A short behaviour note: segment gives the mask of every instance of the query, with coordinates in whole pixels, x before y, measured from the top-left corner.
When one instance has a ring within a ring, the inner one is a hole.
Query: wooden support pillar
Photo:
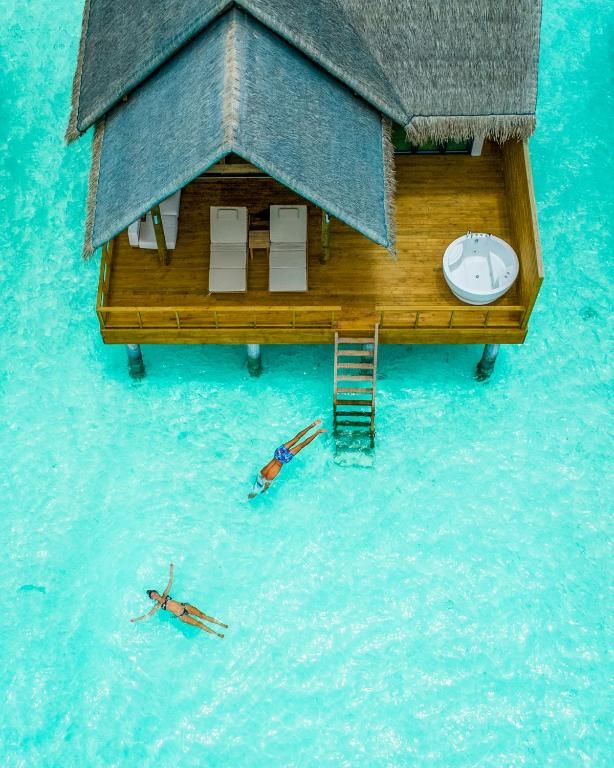
[[[161,214],[159,205],[158,205],[151,209],[151,214],[153,223],[155,236],[160,264],[164,265],[168,264],[168,252],[163,227]]]
[[[141,351],[139,344],[126,344],[126,349],[128,358],[129,372],[131,378],[139,380],[145,377],[145,369]]]
[[[249,374],[254,377],[259,377],[262,371],[261,351],[260,344],[247,344],[247,363]]]
[[[476,377],[479,381],[484,381],[490,378],[499,352],[500,346],[499,344],[485,344],[482,357],[477,366]]]
[[[329,261],[330,253],[330,215],[322,209],[321,239],[321,250],[320,263],[326,263]]]

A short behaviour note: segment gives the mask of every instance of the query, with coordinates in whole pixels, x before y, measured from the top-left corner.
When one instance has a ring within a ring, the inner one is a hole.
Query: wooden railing
[[[110,283],[112,262],[114,250],[115,240],[114,239],[102,245],[101,254],[101,263],[96,305],[98,315],[100,320],[100,310],[108,305],[108,298]]]
[[[160,330],[164,329],[183,330],[282,329],[313,329],[334,330],[344,318],[341,306],[203,306],[161,307],[143,306],[121,307],[98,304],[97,311],[102,330],[111,329]],[[375,318],[382,330],[414,330],[491,328],[512,329],[522,329],[526,310],[524,306],[490,306],[480,307],[468,306],[444,307],[432,305],[414,306],[376,306]],[[374,314],[365,309],[365,328],[373,324]],[[360,317],[353,310],[351,321],[355,326],[360,325]],[[98,296],[105,298],[104,284]]]
[[[334,330],[344,318],[343,307],[336,305],[315,305],[283,306],[277,305],[247,306],[216,305],[198,306],[109,306],[109,295],[114,249],[114,239],[103,246],[96,307],[101,329],[150,330],[198,330],[295,329]],[[379,322],[380,330],[399,330],[414,331],[440,329],[466,329],[479,328],[523,329],[528,309],[519,305],[456,306],[397,304],[386,305],[376,305],[374,313],[372,308],[364,307],[365,327],[371,327],[374,322]],[[349,312],[353,325],[360,324],[362,311],[353,306]]]
[[[189,306],[164,308],[147,306],[135,307],[99,306],[97,309],[102,329],[145,329],[149,330],[166,329],[191,330],[268,329],[335,329],[341,310],[341,306],[253,306],[249,307],[237,306]]]
[[[412,330],[446,328],[461,328],[465,329],[476,328],[522,328],[526,313],[525,306],[486,305],[482,306],[465,305],[443,307],[435,305],[376,305],[376,313],[379,318],[380,330],[391,330],[395,329]]]
[[[507,203],[513,237],[513,243],[521,263],[519,279],[519,299],[528,307],[522,327],[526,327],[542,283],[544,275],[531,166],[527,141],[521,142],[509,141],[503,145],[503,161]]]

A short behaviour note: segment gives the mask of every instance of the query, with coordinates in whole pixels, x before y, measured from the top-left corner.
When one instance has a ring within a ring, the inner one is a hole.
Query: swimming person
[[[257,495],[266,491],[282,469],[283,465],[287,464],[305,447],[315,439],[318,435],[326,432],[326,429],[319,429],[313,434],[302,442],[298,442],[307,432],[321,423],[321,419],[317,419],[287,442],[280,446],[275,450],[273,459],[265,466],[261,469],[251,491],[248,496],[248,499],[256,498]]]
[[[172,614],[184,623],[195,626],[209,633],[214,634],[223,639],[224,634],[219,633],[196,620],[194,615],[210,623],[218,625],[224,628],[228,628],[228,626],[220,621],[205,614],[196,607],[189,603],[183,603],[175,600],[169,595],[162,596],[155,590],[147,590],[148,597],[158,603],[159,608]]]
[[[174,566],[171,562],[169,573],[169,580],[161,596],[156,590],[147,590],[148,597],[156,602],[153,608],[145,614],[130,620],[136,622],[147,619],[160,609],[168,611],[185,623],[195,626],[209,633],[215,634],[222,639],[224,636],[193,618],[193,615],[212,623],[228,629],[228,626],[214,618],[207,615],[194,606],[188,603],[181,603],[171,598],[169,593],[173,582],[174,574]]]

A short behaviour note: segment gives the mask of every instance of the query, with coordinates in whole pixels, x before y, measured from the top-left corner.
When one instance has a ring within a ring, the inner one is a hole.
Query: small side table
[[[270,230],[249,230],[249,251],[250,259],[253,259],[253,251],[259,249],[266,250],[268,258],[270,247]]]

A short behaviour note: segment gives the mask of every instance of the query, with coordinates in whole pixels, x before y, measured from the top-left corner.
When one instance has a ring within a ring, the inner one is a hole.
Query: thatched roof
[[[236,0],[105,0],[86,0],[79,60],[74,80],[73,105],[67,137],[70,141],[89,128],[116,103],[174,55],[176,51],[236,3],[389,117],[405,126],[412,138],[468,138],[480,134],[500,139],[528,137],[534,128],[541,0],[466,0],[462,2],[447,0]]]
[[[406,129],[410,139],[417,141],[432,139],[469,139],[479,134],[499,140],[528,137],[534,131],[541,13],[541,0],[420,0],[339,0],[397,90],[407,116]]]
[[[131,94],[129,100],[112,109],[99,124],[96,135],[86,245],[88,253],[127,227],[130,223],[225,156],[236,153],[379,244],[392,248],[394,238],[391,208],[393,196],[387,119],[337,81],[252,17],[234,8],[216,21]]]
[[[379,243],[393,247],[391,205],[394,170],[381,118],[401,123],[412,140],[489,136],[501,140],[527,137],[534,128],[541,0],[466,0],[462,3],[442,0],[236,0],[86,0],[67,139],[71,140],[97,123],[88,218],[87,252],[105,240],[230,151],[238,154]],[[216,48],[212,34],[234,20],[241,32]]]
[[[395,91],[366,43],[357,32],[337,0],[309,0],[303,3],[292,0],[241,0],[235,3],[224,0],[113,0],[86,0],[80,52],[73,92],[73,103],[67,139],[72,140],[85,131],[99,119],[120,99],[136,87],[158,67],[172,57],[179,48],[203,30],[217,17],[226,12],[234,5],[241,7],[362,96],[376,108],[399,122],[404,123],[405,112]]]

